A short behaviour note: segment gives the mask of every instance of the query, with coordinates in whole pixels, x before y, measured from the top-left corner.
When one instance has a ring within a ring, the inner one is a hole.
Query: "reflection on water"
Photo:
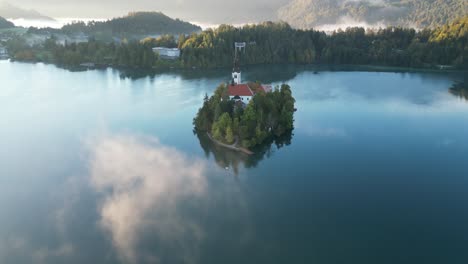
[[[464,76],[446,74],[418,73],[334,72],[319,70],[318,75],[301,67],[280,69],[273,67],[248,68],[245,79],[276,83],[285,80],[293,87],[297,105],[294,135],[259,147],[253,156],[246,156],[214,146],[211,141],[192,134],[192,120],[205,94],[210,94],[229,74],[229,70],[175,72],[132,78],[115,69],[70,72],[51,65],[15,63],[0,61],[0,209],[0,263],[28,264],[135,263],[373,263],[467,263],[468,253],[464,247],[468,234],[467,185],[468,166],[463,162],[468,152],[468,103],[448,93],[447,88]],[[235,178],[224,167],[230,167],[238,174]],[[103,126],[107,133],[100,138]]]
[[[265,143],[256,146],[255,148],[251,149],[254,153],[253,155],[248,155],[244,153],[227,149],[216,144],[212,140],[211,141],[205,133],[194,133],[197,137],[200,143],[200,145],[204,151],[207,158],[213,155],[215,161],[218,166],[223,169],[227,168],[232,169],[235,175],[239,174],[240,165],[242,165],[246,168],[254,168],[264,159],[272,156],[275,152],[275,151],[291,144],[293,136],[293,130],[279,137],[275,137],[265,141]]]
[[[183,211],[178,208],[178,203],[183,200],[192,199],[204,193],[206,184],[205,173],[206,165],[204,161],[190,158],[174,149],[163,146],[155,139],[143,139],[130,136],[113,136],[99,139],[91,145],[91,159],[90,163],[91,181],[95,189],[103,194],[103,200],[99,210],[101,216],[100,225],[111,234],[113,243],[125,263],[166,263],[165,259],[177,260],[182,263],[191,263],[196,257],[197,248],[204,236],[204,232],[196,222],[184,216]],[[157,243],[157,247],[146,247],[150,241]]]
[[[456,84],[455,82],[451,88],[449,88],[449,92],[454,95],[463,99],[468,100],[468,82],[457,82]]]

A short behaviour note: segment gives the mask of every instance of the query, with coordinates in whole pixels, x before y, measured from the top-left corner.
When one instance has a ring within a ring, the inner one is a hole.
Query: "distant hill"
[[[5,19],[2,17],[0,17],[0,29],[11,28],[15,27],[15,25],[9,21]]]
[[[54,21],[54,19],[41,14],[38,12],[34,10],[26,10],[6,2],[0,2],[0,16],[5,18],[12,19],[19,19],[21,18],[31,20],[37,20]]]
[[[61,30],[66,33],[73,33],[82,32],[89,35],[98,34],[109,34],[113,36],[130,35],[143,35],[166,34],[179,34],[196,32],[201,30],[201,27],[177,19],[173,19],[160,12],[132,12],[126,16],[102,22],[98,22],[94,21],[89,23],[78,22],[66,25]]]
[[[442,25],[468,14],[468,0],[292,0],[290,3],[280,9],[278,13],[279,18],[298,28],[309,28],[324,25],[355,23],[366,23],[370,25],[377,25],[414,27],[419,28],[430,27],[434,28]]]

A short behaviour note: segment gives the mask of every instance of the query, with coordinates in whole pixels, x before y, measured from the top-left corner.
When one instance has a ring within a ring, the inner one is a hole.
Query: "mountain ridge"
[[[22,19],[37,20],[52,21],[56,21],[52,18],[44,15],[35,10],[32,9],[28,10],[14,5],[7,2],[0,2],[0,16],[9,19]]]
[[[0,29],[12,28],[16,26],[11,22],[0,16]]]
[[[370,25],[398,26],[418,28],[423,28],[427,27],[434,28],[445,24],[457,18],[462,17],[468,13],[468,5],[465,0],[347,0],[343,1],[339,0],[293,0],[278,10],[278,18],[297,28],[309,28],[327,25],[337,24],[341,22],[351,24],[350,22],[363,23]]]

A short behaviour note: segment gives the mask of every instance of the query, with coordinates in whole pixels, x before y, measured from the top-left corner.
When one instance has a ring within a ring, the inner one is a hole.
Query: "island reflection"
[[[468,83],[465,81],[461,82],[458,82],[453,84],[451,88],[449,88],[449,92],[453,95],[458,96],[456,97],[462,98],[468,101]]]
[[[275,151],[292,144],[292,140],[294,136],[293,130],[279,137],[270,138],[262,144],[258,145],[251,149],[254,154],[250,155],[225,148],[214,143],[206,134],[194,132],[198,139],[202,148],[204,151],[207,158],[208,158],[212,155],[217,165],[222,168],[232,169],[235,175],[238,175],[241,164],[246,168],[255,168],[263,160],[272,156],[275,152]]]

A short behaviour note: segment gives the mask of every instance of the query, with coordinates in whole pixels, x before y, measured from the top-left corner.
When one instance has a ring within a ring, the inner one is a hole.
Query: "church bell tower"
[[[243,49],[245,50],[246,43],[244,42],[236,42],[235,45],[235,53],[234,64],[232,74],[232,83],[233,85],[237,85],[242,83],[242,76],[240,68],[239,56],[238,52],[242,51]]]

